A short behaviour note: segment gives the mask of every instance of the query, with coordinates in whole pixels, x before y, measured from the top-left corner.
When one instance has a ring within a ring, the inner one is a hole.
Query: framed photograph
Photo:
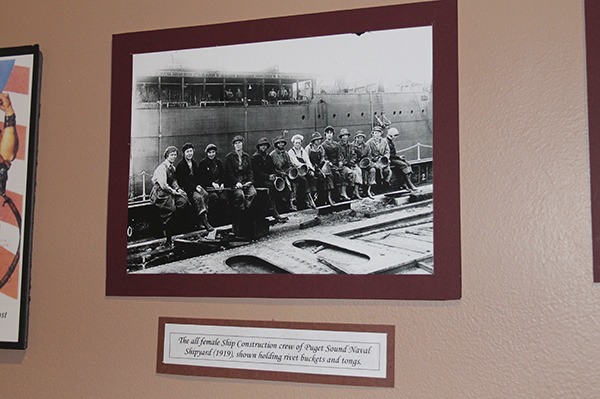
[[[457,1],[441,1],[115,35],[113,41],[110,174],[107,249],[107,295],[159,296],[402,299],[459,299],[461,294],[458,123]]]
[[[4,122],[0,124],[0,214],[0,348],[23,349],[27,347],[27,338],[34,204],[37,149],[37,136],[41,66],[41,54],[37,45],[31,46],[0,49],[0,116]]]
[[[587,57],[588,110],[590,155],[591,195],[592,217],[593,247],[593,274],[594,282],[600,282],[600,156],[600,114],[596,111],[600,109],[600,28],[596,23],[600,17],[600,3],[590,0],[585,0],[586,43]]]

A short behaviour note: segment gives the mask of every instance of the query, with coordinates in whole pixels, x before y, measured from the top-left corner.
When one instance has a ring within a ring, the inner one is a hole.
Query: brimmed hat
[[[293,143],[295,140],[300,139],[301,142],[302,140],[303,142],[304,138],[302,135],[298,134],[297,134],[293,136],[292,137],[290,141]]]
[[[377,125],[373,127],[371,131],[374,132],[374,131],[383,132],[383,130],[381,126],[380,126]]]
[[[232,140],[232,144],[236,142],[237,141],[241,141],[242,143],[244,142],[244,138],[242,136],[238,135],[236,135]]]
[[[169,153],[174,152],[178,153],[178,149],[174,146],[169,146],[165,149],[163,157],[164,156],[165,160],[166,159]]]
[[[335,132],[335,131],[334,127],[333,127],[329,125],[325,127],[324,132],[329,132],[327,131]]]
[[[217,151],[218,147],[214,144],[211,143],[207,145],[205,149],[205,153],[207,153],[211,150]]]
[[[393,127],[388,129],[387,136],[397,137],[395,136],[399,135],[399,132],[397,128],[396,128]]]
[[[283,142],[285,144],[287,144],[287,140],[282,136],[278,136],[280,137],[276,137],[273,141],[273,145],[277,145],[278,143]]]
[[[311,137],[310,143],[311,141],[311,143],[316,140],[322,140],[322,137],[320,133],[318,132],[314,132]]]
[[[346,128],[342,128],[339,133],[338,136],[340,138],[345,135],[350,136],[350,132]]]
[[[194,148],[193,144],[188,142],[189,143],[185,143],[182,147],[181,151],[184,152],[188,149],[194,149]]]
[[[366,138],[366,137],[362,130],[358,130],[355,135],[355,138],[360,137],[358,136],[365,138]]]
[[[261,147],[259,146],[267,144],[267,149],[271,146],[267,138],[265,137],[261,137],[258,141],[256,145],[256,148]]]

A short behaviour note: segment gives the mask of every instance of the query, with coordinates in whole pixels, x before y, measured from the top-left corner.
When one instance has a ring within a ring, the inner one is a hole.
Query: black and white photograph
[[[434,275],[433,236],[433,26],[406,28],[169,51],[133,54],[127,238],[127,274],[351,274]]]

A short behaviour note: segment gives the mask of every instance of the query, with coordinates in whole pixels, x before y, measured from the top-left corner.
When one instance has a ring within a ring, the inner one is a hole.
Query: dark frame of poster
[[[111,129],[109,179],[106,294],[111,296],[245,297],[294,298],[412,299],[429,300],[460,299],[461,291],[458,93],[457,0],[442,0],[429,2],[305,15],[211,25],[113,35]],[[438,127],[434,136],[433,154],[435,159],[434,246],[436,265],[434,275],[315,275],[129,274],[126,267],[127,243],[126,231],[128,218],[127,206],[132,92],[133,55],[144,53],[322,36],[431,25],[433,34],[433,58],[434,126]]]
[[[16,252],[7,269],[0,272],[0,289],[11,284],[11,280],[21,279],[13,284],[18,284],[18,338],[14,340],[0,339],[0,348],[13,349],[23,349],[27,348],[30,293],[30,281],[36,176],[38,131],[40,100],[42,56],[38,45],[0,49],[0,60],[11,60],[24,56],[31,56],[31,60],[26,61],[27,66],[22,66],[15,62],[9,75],[2,78],[2,91],[8,93],[15,109],[18,146],[15,159],[7,170],[1,171],[8,174],[4,194],[0,196],[2,221],[12,225],[12,229],[18,229],[19,235]],[[23,192],[13,192],[12,187],[20,186]],[[18,116],[23,114],[28,115],[29,119]],[[4,304],[0,304],[0,313],[6,313],[1,311]],[[22,175],[26,181],[18,181]],[[2,130],[6,129],[6,118]],[[19,183],[14,184],[15,178]],[[3,80],[8,77],[7,83]]]
[[[600,282],[600,156],[600,113],[594,111],[600,109],[600,28],[597,23],[600,16],[600,2],[592,0],[585,0],[585,17],[586,35],[587,65],[588,107],[590,158],[591,193],[593,248],[593,282]]]

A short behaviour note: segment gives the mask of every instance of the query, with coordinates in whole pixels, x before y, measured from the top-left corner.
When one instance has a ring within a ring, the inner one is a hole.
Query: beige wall
[[[1,4],[0,47],[39,43],[45,55],[33,261],[29,349],[21,351],[0,350],[0,397],[5,398],[295,398],[535,398],[564,397],[600,397],[600,285],[592,285],[592,273],[583,8],[583,0],[459,0],[459,28],[463,299],[455,302],[214,299],[108,298],[104,296],[106,222],[109,142],[111,35],[116,33],[401,3],[393,0],[199,1],[182,0],[133,2],[110,0],[92,2],[20,0]],[[396,328],[396,389],[378,389],[260,381],[157,375],[155,371],[157,320],[160,315],[173,316],[294,321],[395,324]]]

